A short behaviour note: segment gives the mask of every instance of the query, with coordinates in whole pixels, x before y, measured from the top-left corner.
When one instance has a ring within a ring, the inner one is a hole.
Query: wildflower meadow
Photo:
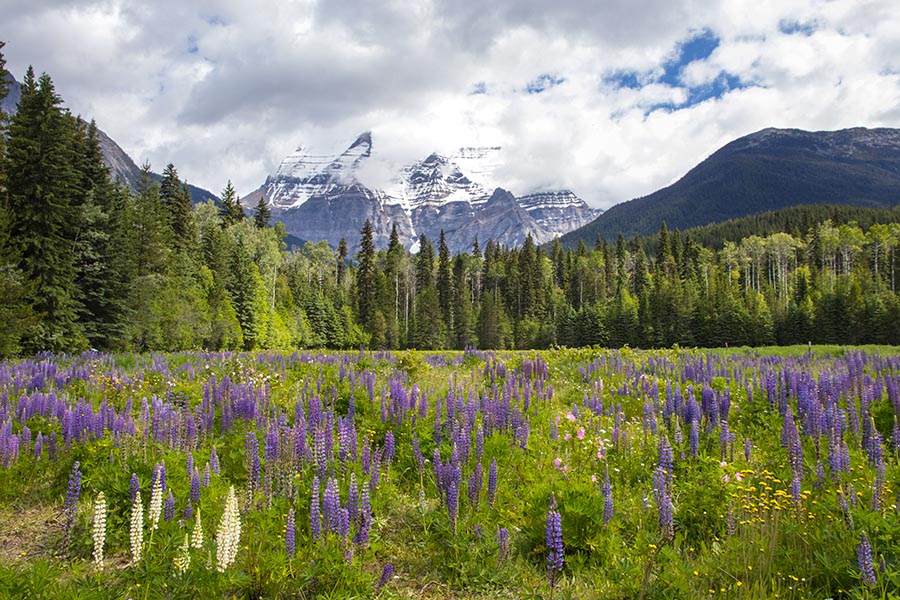
[[[803,347],[746,350],[555,350],[519,352],[426,352],[98,354],[46,356],[0,363],[0,597],[41,598],[897,598],[900,588],[900,467],[900,352],[885,348]]]

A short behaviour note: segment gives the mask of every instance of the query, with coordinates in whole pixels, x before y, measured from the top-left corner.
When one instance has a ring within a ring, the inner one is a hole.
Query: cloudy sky
[[[254,190],[297,145],[341,151],[362,131],[373,130],[375,150],[386,162],[400,164],[462,146],[503,145],[500,179],[513,192],[569,187],[595,207],[606,208],[673,182],[725,142],[768,126],[828,130],[854,126],[900,126],[900,15],[895,0],[330,0],[1,0],[7,67],[20,79],[29,64],[50,74],[71,111],[96,120],[138,163],[148,159],[158,172],[169,161],[192,183],[218,193],[230,177],[242,195]]]

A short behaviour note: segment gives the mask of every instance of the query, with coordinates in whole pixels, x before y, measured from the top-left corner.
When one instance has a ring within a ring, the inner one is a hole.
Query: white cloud
[[[501,184],[518,193],[554,187],[568,187],[596,206],[606,207],[667,185],[729,140],[768,126],[829,129],[853,126],[900,126],[900,15],[892,0],[731,0],[727,2],[676,0],[564,0],[551,3],[545,0],[404,0],[198,1],[95,0],[91,1],[10,0],[4,8],[7,66],[19,77],[29,63],[51,74],[71,110],[94,119],[139,162],[148,158],[157,169],[172,161],[190,182],[217,192],[232,178],[241,194],[253,190],[299,145],[328,148],[346,146],[362,131],[373,130],[377,152],[386,162],[365,175],[375,181],[387,180],[392,166],[465,145],[504,145]],[[681,73],[682,88],[652,81],[689,35],[706,29],[720,39],[710,57],[687,64]],[[724,73],[752,85],[676,110],[654,108],[685,105],[691,89],[711,85]],[[641,73],[640,88],[615,87],[606,78],[613,73]],[[538,94],[527,94],[527,86],[545,75],[560,83]],[[487,93],[470,94],[482,82]]]

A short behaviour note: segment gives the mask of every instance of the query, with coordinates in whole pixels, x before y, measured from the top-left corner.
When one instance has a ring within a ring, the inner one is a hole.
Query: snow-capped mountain
[[[387,246],[392,225],[396,225],[402,242],[410,248],[423,236],[436,242],[443,228],[451,252],[468,251],[477,237],[483,243],[490,239],[508,245],[520,245],[530,232],[536,243],[543,243],[588,223],[600,213],[569,191],[539,192],[518,198],[501,189],[495,175],[500,159],[500,147],[464,148],[447,156],[436,153],[403,167],[385,187],[368,186],[362,177],[367,161],[377,161],[370,131],[358,137],[345,151],[336,156],[321,155],[302,147],[284,159],[276,171],[259,189],[242,200],[245,208],[252,208],[263,194],[271,205],[273,219],[284,222],[288,233],[306,240],[326,240],[334,246],[344,237],[352,247],[358,243],[360,229],[367,218],[373,224],[377,247]]]

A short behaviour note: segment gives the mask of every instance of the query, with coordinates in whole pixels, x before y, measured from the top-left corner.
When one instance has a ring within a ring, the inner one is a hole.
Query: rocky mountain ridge
[[[402,244],[413,249],[422,237],[436,241],[442,229],[451,252],[469,251],[476,238],[483,243],[490,239],[506,245],[520,245],[530,233],[537,243],[543,243],[585,224],[600,214],[569,190],[533,193],[518,198],[497,185],[494,173],[499,162],[500,147],[463,148],[449,155],[436,153],[402,167],[384,186],[369,185],[364,181],[366,167],[379,158],[373,153],[372,132],[364,132],[345,151],[335,156],[316,154],[303,146],[287,157],[259,189],[241,200],[245,208],[250,209],[264,196],[272,208],[272,219],[284,222],[288,232],[302,239],[313,240],[323,239],[336,246],[343,237],[353,246],[358,243],[359,231],[367,218],[374,226],[376,247],[387,246],[392,225],[396,225]]]

